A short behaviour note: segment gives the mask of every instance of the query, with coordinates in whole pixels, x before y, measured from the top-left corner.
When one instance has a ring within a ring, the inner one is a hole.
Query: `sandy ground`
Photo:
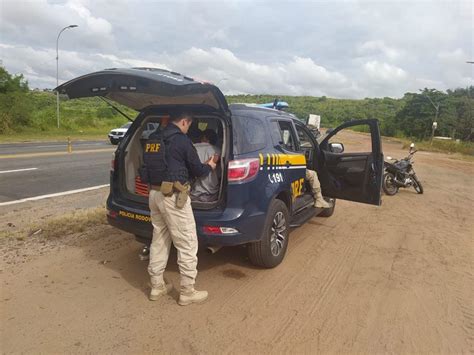
[[[214,255],[200,252],[198,286],[209,291],[210,297],[205,304],[182,307],[177,305],[177,290],[155,302],[147,301],[148,283],[145,263],[136,258],[140,245],[129,235],[102,224],[86,232],[53,240],[42,240],[41,233],[26,240],[5,237],[0,243],[1,259],[1,352],[6,353],[62,353],[66,352],[97,353],[333,353],[470,353],[474,350],[473,263],[474,209],[474,162],[455,159],[445,154],[418,152],[415,167],[426,193],[418,196],[414,190],[404,190],[392,197],[384,196],[382,208],[340,201],[332,218],[315,218],[292,232],[287,256],[280,266],[271,270],[256,269],[249,264],[244,247],[223,249]],[[63,211],[103,204],[107,191],[92,194],[45,201],[15,207],[13,211],[1,210],[0,229],[5,231],[11,222],[19,225],[47,218]],[[176,257],[173,252],[165,276],[175,285],[179,285]],[[396,142],[385,142],[384,153],[399,158],[406,154]],[[353,139],[367,139],[362,134]]]

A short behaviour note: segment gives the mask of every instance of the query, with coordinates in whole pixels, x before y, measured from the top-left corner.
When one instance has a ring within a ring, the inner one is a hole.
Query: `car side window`
[[[297,124],[295,126],[297,134],[299,139],[300,147],[300,151],[303,152],[306,158],[308,168],[313,169],[313,165],[314,149],[314,143],[311,138],[309,134],[304,128]]]
[[[313,147],[313,143],[307,132],[302,129],[304,128],[302,128],[297,125],[296,124],[296,129],[298,136],[300,144],[300,148],[303,149],[312,149]]]
[[[233,121],[234,125],[233,134],[233,150],[235,154],[243,154],[255,151],[260,150],[266,147],[266,137],[265,125],[263,121],[257,117],[247,116],[233,115]]]
[[[292,123],[288,121],[278,121],[278,125],[280,130],[281,139],[280,144],[284,149],[297,152],[297,143]]]

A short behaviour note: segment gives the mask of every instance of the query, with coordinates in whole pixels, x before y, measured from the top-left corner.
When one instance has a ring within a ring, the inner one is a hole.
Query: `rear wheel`
[[[396,185],[395,180],[395,176],[391,173],[388,172],[384,174],[383,179],[382,186],[383,190],[386,194],[391,196],[396,194],[400,188]]]
[[[412,175],[413,183],[413,184],[415,191],[419,194],[423,194],[423,188],[421,184],[416,175]]]
[[[286,205],[280,200],[273,200],[269,208],[266,220],[262,237],[259,242],[249,244],[248,249],[248,255],[251,262],[255,265],[267,268],[273,268],[280,264],[284,257],[285,256],[288,244],[289,230],[289,214]]]

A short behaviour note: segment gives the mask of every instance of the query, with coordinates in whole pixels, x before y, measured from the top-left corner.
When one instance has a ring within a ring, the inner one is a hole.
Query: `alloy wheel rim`
[[[272,224],[271,231],[271,236],[270,240],[271,252],[273,256],[279,256],[285,244],[286,238],[286,221],[283,212],[277,212],[274,217]]]

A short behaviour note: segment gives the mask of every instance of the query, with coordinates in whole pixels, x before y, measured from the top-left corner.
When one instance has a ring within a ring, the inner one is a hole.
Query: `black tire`
[[[262,237],[259,242],[251,243],[248,246],[248,256],[250,260],[254,265],[266,268],[273,268],[280,264],[285,256],[288,244],[289,232],[289,214],[286,205],[280,200],[277,199],[272,201],[268,210]]]
[[[398,192],[399,188],[398,186],[393,183],[394,178],[396,177],[391,173],[388,172],[384,174],[382,184],[383,191],[384,191],[386,195],[392,196],[396,194]]]
[[[422,186],[416,175],[412,175],[413,183],[413,184],[415,191],[419,194],[423,194],[423,190],[424,191]]]
[[[114,145],[116,145],[120,142],[118,140],[114,139],[110,139],[111,144]]]
[[[326,198],[325,199],[326,201],[332,203],[332,207],[327,209],[323,209],[321,213],[317,216],[322,217],[331,217],[334,213],[336,201],[336,199]]]

